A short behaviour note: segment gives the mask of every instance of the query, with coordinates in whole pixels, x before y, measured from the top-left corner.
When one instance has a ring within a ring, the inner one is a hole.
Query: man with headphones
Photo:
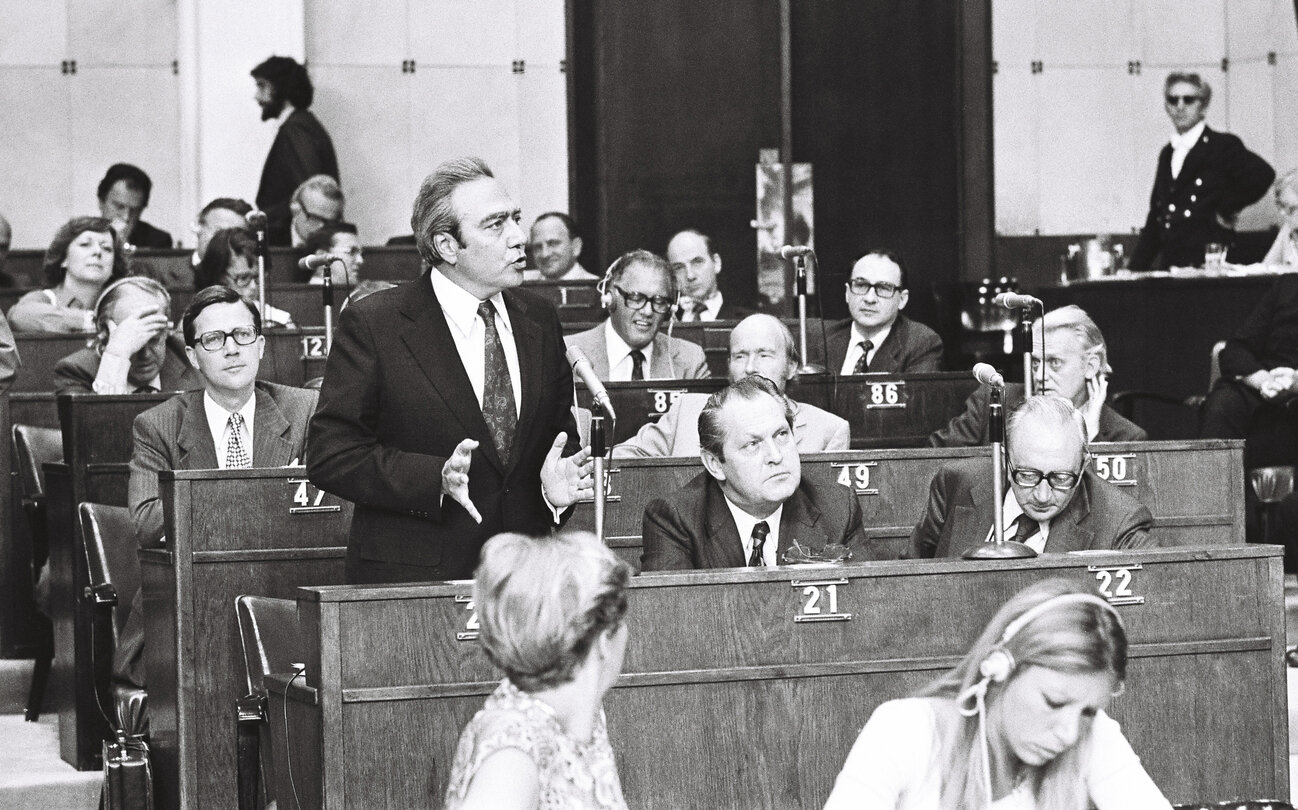
[[[60,360],[54,368],[55,392],[60,393],[130,394],[194,389],[202,384],[201,378],[186,358],[183,341],[171,332],[169,292],[159,283],[149,277],[131,276],[115,281],[103,290],[94,309],[96,334],[93,346],[81,349]]]
[[[1009,418],[1006,468],[1009,480],[1004,506],[1005,540],[1024,542],[1038,552],[1056,553],[1088,549],[1121,549],[1148,546],[1152,517],[1147,508],[1090,470],[1084,417],[1067,399],[1049,395],[1031,397]],[[927,510],[913,532],[902,558],[958,557],[968,548],[991,539],[994,508],[988,458],[961,459],[944,465],[933,478]]]
[[[579,348],[590,361],[595,373],[604,381],[631,381],[655,379],[696,379],[710,376],[703,350],[697,344],[659,333],[662,324],[669,321],[677,303],[677,289],[674,276],[666,259],[643,249],[627,252],[612,264],[597,286],[601,293],[601,304],[610,313],[605,322],[589,330],[565,337],[566,346]]]

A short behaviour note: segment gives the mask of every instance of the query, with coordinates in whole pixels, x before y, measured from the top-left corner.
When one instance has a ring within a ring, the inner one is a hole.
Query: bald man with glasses
[[[1212,95],[1212,87],[1197,74],[1175,72],[1168,75],[1164,88],[1165,110],[1176,131],[1160,153],[1147,218],[1129,264],[1134,271],[1203,266],[1207,243],[1232,244],[1239,211],[1261,199],[1275,178],[1275,172],[1264,159],[1249,151],[1237,136],[1208,128],[1205,117]]]
[[[1057,553],[1093,549],[1122,549],[1148,546],[1152,515],[1146,507],[1094,473],[1090,467],[1084,416],[1067,399],[1053,396],[1035,396],[1026,400],[1008,421],[1006,470],[1009,480],[1003,504],[1006,540],[1026,543],[1039,553]],[[985,456],[958,460],[944,465],[933,478],[927,509],[913,532],[902,558],[958,557],[967,549],[992,539],[994,503],[990,461]]]

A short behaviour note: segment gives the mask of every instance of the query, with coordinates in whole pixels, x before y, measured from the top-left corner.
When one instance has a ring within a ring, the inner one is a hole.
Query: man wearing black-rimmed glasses
[[[634,250],[623,255],[611,266],[599,285],[603,305],[610,314],[605,322],[589,330],[565,337],[566,345],[582,349],[599,378],[608,381],[629,381],[659,379],[696,379],[710,376],[703,350],[697,344],[660,333],[660,327],[669,320],[678,300],[674,277],[667,260],[647,250]]]
[[[197,293],[181,319],[187,356],[202,378],[202,388],[179,394],[135,417],[128,499],[140,547],[163,546],[163,508],[159,495],[158,472],[165,470],[227,469],[279,467],[299,463],[303,456],[308,422],[315,408],[318,392],[258,381],[256,377],[265,345],[258,311],[231,288],[213,285]],[[113,678],[141,687],[146,686],[142,656],[144,641],[141,595],[137,593],[114,655]]]
[[[830,372],[838,374],[935,372],[941,370],[943,347],[940,337],[931,329],[906,317],[902,312],[909,300],[906,269],[900,259],[889,250],[869,251],[854,264],[845,289],[845,297],[851,318],[830,327],[825,334],[823,354],[817,334],[810,334],[808,352],[813,362],[824,363]]]
[[[1160,152],[1148,215],[1129,265],[1133,271],[1203,266],[1207,243],[1232,244],[1236,220],[1240,211],[1263,197],[1275,177],[1274,169],[1262,158],[1248,150],[1236,135],[1210,129],[1204,120],[1212,95],[1211,86],[1196,73],[1172,72],[1164,84],[1164,108],[1176,131]]]
[[[1122,549],[1148,546],[1152,517],[1148,509],[1113,485],[1098,477],[1090,468],[1084,416],[1066,399],[1054,396],[1037,396],[1029,398],[1009,419],[1006,447],[1006,469],[1008,480],[1004,502],[1005,539],[1026,543],[1040,553],[1056,553],[1089,549]],[[943,466],[932,480],[928,504],[902,556],[908,558],[957,557],[972,546],[991,539],[994,504],[990,461],[984,457],[957,460]]]

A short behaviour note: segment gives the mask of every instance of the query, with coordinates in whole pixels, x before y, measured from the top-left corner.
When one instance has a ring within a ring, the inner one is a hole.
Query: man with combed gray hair
[[[800,365],[796,344],[789,328],[771,315],[755,314],[743,320],[731,331],[729,354],[729,378],[732,383],[753,375],[767,377],[782,394]],[[613,447],[613,457],[628,457],[697,456],[700,449],[698,419],[710,395],[703,393],[682,393],[672,404],[670,408],[658,421],[645,424],[635,436]],[[789,399],[794,417],[794,437],[799,453],[844,451],[850,449],[850,425],[843,418],[806,403],[798,403]]]
[[[1092,549],[1121,549],[1148,546],[1152,515],[1146,507],[1096,475],[1090,467],[1084,416],[1068,400],[1058,396],[1035,396],[1027,399],[1012,415],[1007,428],[1006,467],[1009,484],[1004,500],[1005,540],[1023,542],[1041,554]],[[977,456],[944,464],[932,480],[928,506],[902,554],[904,558],[957,557],[973,546],[991,539],[994,505],[989,459]]]

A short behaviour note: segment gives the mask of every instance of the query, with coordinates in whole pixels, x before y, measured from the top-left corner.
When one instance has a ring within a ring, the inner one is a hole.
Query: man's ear
[[[433,235],[432,243],[437,252],[445,263],[454,265],[458,259],[458,250],[460,246],[458,242],[451,233],[444,232]]]
[[[719,253],[714,253],[711,258],[714,262],[716,269],[717,274],[720,274],[722,267],[722,259]]]
[[[185,354],[191,366],[197,371],[198,367],[195,348],[187,345],[185,348]]]
[[[580,256],[583,248],[583,241],[581,237],[573,237],[571,241],[573,246],[573,253],[574,257]]]
[[[713,454],[706,450],[701,450],[701,457],[703,464],[708,473],[715,479],[719,481],[726,481],[726,476],[720,460]]]
[[[900,310],[905,308],[908,302],[909,297],[908,294],[908,290],[898,290],[899,301],[898,308]]]
[[[1098,353],[1094,351],[1088,351],[1085,356],[1085,368],[1084,375],[1087,380],[1093,379],[1101,375],[1102,371],[1102,365]]]

